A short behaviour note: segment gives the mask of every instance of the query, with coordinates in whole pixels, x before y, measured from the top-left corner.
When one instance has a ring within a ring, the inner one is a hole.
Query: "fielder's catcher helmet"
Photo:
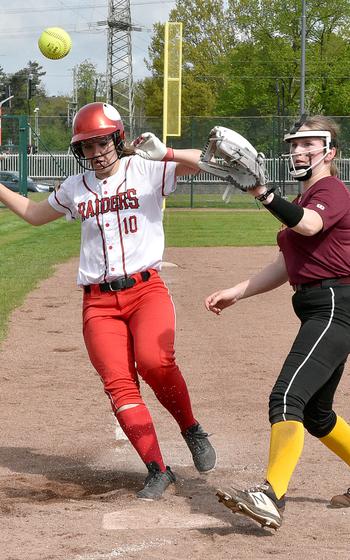
[[[89,170],[89,166],[83,164],[88,162],[84,157],[81,146],[81,142],[98,137],[111,136],[119,158],[123,150],[125,134],[124,130],[124,126],[119,113],[113,106],[102,102],[94,102],[83,106],[76,114],[73,121],[72,130],[72,138],[70,146],[74,156],[82,167]]]
[[[312,164],[312,154],[320,151],[320,148],[316,148],[308,150],[309,163],[306,165],[300,165],[296,166],[294,162],[294,158],[298,153],[290,153],[282,154],[283,157],[288,158],[289,166],[289,172],[293,179],[300,181],[305,181],[311,178],[314,167],[323,161],[330,152],[334,144],[331,137],[331,132],[327,130],[315,130],[311,129],[309,130],[299,130],[294,133],[289,133],[284,136],[284,142],[290,143],[296,140],[306,138],[319,138],[324,141],[323,153],[318,160]]]

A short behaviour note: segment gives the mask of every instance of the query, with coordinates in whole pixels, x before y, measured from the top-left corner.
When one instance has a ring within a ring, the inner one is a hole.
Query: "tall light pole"
[[[1,123],[2,109],[3,104],[10,100],[15,96],[13,95],[12,95],[1,101],[0,102],[0,147],[2,144],[2,127]]]
[[[34,137],[35,152],[37,153],[39,149],[39,140],[40,136],[39,125],[39,107],[35,107],[34,112],[35,121],[34,125],[35,139]]]
[[[302,0],[302,6],[301,29],[301,64],[300,87],[300,115],[303,115],[305,112],[305,54],[306,32],[306,0]]]

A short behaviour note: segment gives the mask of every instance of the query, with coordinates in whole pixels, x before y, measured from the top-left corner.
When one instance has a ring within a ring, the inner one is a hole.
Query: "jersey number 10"
[[[130,215],[132,216],[126,217],[123,220],[124,232],[126,235],[130,233],[136,233],[137,231],[137,219],[135,215]]]

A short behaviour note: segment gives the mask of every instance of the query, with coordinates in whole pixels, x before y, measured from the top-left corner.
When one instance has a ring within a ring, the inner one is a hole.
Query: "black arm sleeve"
[[[303,217],[304,213],[304,209],[302,207],[288,201],[283,198],[275,193],[272,201],[268,204],[264,204],[267,210],[268,210],[280,221],[288,227],[294,227],[300,222]]]

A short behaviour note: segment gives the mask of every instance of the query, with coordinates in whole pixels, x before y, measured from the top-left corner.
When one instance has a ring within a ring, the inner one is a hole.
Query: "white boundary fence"
[[[28,155],[28,175],[36,180],[61,180],[68,176],[80,173],[81,169],[71,153],[55,153],[53,154],[32,154]],[[291,180],[288,172],[287,161],[279,159],[266,159],[269,180],[272,182],[284,182],[290,184],[296,183]],[[222,184],[223,181],[206,172],[202,172],[192,178],[183,176],[180,180],[181,183]],[[0,171],[18,171],[18,154],[2,154],[0,157]],[[350,159],[340,159],[336,161],[339,172],[339,176],[345,183],[350,184]]]

